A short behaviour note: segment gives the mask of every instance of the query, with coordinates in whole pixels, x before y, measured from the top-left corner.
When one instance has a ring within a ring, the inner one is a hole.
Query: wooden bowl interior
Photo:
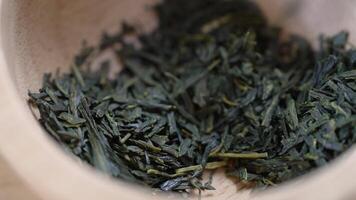
[[[137,0],[133,1],[127,0],[108,0],[104,2],[96,0],[78,0],[74,1],[58,0],[45,1],[35,0],[25,3],[19,0],[13,1],[5,1],[6,12],[13,21],[6,25],[5,35],[9,36],[6,40],[6,52],[9,57],[8,61],[11,66],[11,74],[21,95],[26,94],[28,89],[34,89],[39,87],[44,72],[64,71],[68,68],[73,56],[79,51],[82,41],[86,40],[90,44],[97,44],[103,31],[112,32],[118,31],[122,21],[127,21],[136,25],[147,31],[155,27],[154,13],[148,8],[159,0]],[[305,0],[272,0],[270,1],[257,1],[268,17],[271,23],[280,25],[287,30],[304,36],[316,44],[319,33],[334,34],[341,30],[354,30],[353,21],[356,17],[356,13],[352,9],[355,4],[350,1],[336,4],[329,0],[317,0],[312,2]],[[350,39],[355,40],[354,35]]]
[[[23,106],[22,111],[27,113],[28,120],[37,132],[31,135],[44,135],[39,126],[31,115],[26,103],[28,90],[35,90],[40,87],[43,74],[47,72],[55,72],[58,68],[62,72],[68,70],[73,57],[79,50],[84,39],[90,44],[97,44],[103,31],[114,32],[119,30],[120,22],[127,21],[139,25],[144,31],[148,31],[156,26],[154,13],[146,6],[154,4],[157,0],[108,0],[104,1],[96,0],[77,0],[73,1],[61,0],[33,0],[29,1],[17,0],[2,0],[2,47],[5,53],[5,57],[12,84],[17,89],[18,97],[21,101]],[[319,33],[333,34],[340,30],[344,29],[352,31],[356,28],[353,24],[356,14],[352,9],[356,4],[346,0],[336,4],[331,0],[287,0],[283,1],[275,0],[258,2],[272,23],[281,25],[292,32],[304,35],[315,44]],[[219,185],[222,190],[207,196],[213,199],[227,199],[235,197],[236,189],[232,182],[225,182],[222,178]],[[48,137],[43,137],[40,144],[48,143],[47,147],[53,152],[54,157],[59,157],[52,162],[64,159],[65,155],[58,149]],[[69,169],[81,170],[73,160],[67,159],[67,164],[59,174],[67,175]],[[84,168],[84,173],[80,177],[84,180],[95,179],[99,176]],[[139,195],[134,194],[132,199],[139,199]],[[45,159],[46,155],[37,155]],[[105,183],[113,185],[110,181]],[[226,190],[232,191],[224,194]],[[112,189],[117,189],[116,184]],[[352,36],[350,40],[356,40]],[[94,198],[88,196],[88,200]],[[40,190],[35,188],[36,192]],[[88,175],[90,173],[95,175]]]

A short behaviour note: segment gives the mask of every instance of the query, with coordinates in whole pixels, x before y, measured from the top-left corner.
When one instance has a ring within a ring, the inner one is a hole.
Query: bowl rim
[[[122,199],[165,199],[165,196],[160,197],[149,194],[148,190],[128,184],[123,181],[115,181],[86,165],[80,165],[76,162],[62,150],[45,134],[37,134],[43,131],[34,118],[27,110],[20,95],[17,91],[15,83],[11,78],[10,67],[7,61],[13,58],[4,51],[9,44],[5,37],[10,37],[3,28],[6,23],[11,23],[11,19],[4,19],[4,4],[5,0],[0,0],[1,31],[0,36],[0,91],[2,91],[0,102],[0,122],[3,126],[0,129],[0,154],[10,165],[18,177],[40,197],[44,199],[83,199],[94,200],[98,199],[98,195],[103,199],[116,199],[119,197]],[[339,199],[352,196],[356,192],[354,187],[356,184],[356,170],[352,170],[356,163],[356,148],[352,147],[349,151],[345,153],[327,166],[310,173],[308,176],[303,176],[274,188],[258,193],[252,193],[251,199],[267,200],[286,199]],[[31,156],[24,157],[23,153],[27,153]],[[69,183],[67,177],[72,177]]]
[[[15,83],[11,76],[10,69],[8,60],[15,59],[15,56],[7,54],[4,50],[11,46],[9,38],[13,36],[5,27],[10,27],[11,23],[14,19],[6,19],[4,13],[9,11],[5,7],[7,0],[0,0],[0,90],[2,93],[0,96],[0,132],[0,156],[10,167],[14,173],[13,178],[17,177],[39,197],[43,199],[81,199],[96,200],[99,193],[102,199],[117,199],[118,196],[122,199],[150,199],[146,189],[122,182],[118,181],[114,181],[109,177],[101,173],[97,173],[92,167],[84,164],[75,164],[75,159],[60,149],[58,145],[45,134],[37,134],[43,131],[31,113],[26,111],[27,107],[17,89]],[[66,178],[71,177],[69,182]],[[24,156],[25,153],[30,156]]]

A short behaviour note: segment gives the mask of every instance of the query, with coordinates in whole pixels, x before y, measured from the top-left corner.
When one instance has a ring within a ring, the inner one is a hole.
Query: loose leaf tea
[[[282,30],[268,25],[267,21],[257,6],[249,1],[185,0],[166,0],[156,7],[160,25],[153,33],[140,34],[130,25],[124,23],[122,31],[114,35],[104,34],[100,45],[94,47],[84,46],[81,54],[76,57],[69,73],[53,77],[48,74],[44,76],[43,86],[38,93],[29,93],[30,101],[38,107],[40,114],[40,123],[63,147],[86,162],[112,176],[146,185],[166,191],[212,190],[211,181],[205,182],[201,178],[204,170],[225,168],[228,175],[235,176],[241,180],[261,186],[274,185],[306,173],[314,168],[322,166],[346,150],[356,142],[356,52],[348,42],[348,33],[342,32],[332,37],[321,37],[319,51],[314,51],[306,40],[297,36],[282,37]],[[109,79],[108,72],[113,61],[102,62],[98,72],[88,68],[98,55],[107,50],[115,52],[116,58],[122,61],[123,69],[114,79]],[[138,34],[140,49],[124,38]]]

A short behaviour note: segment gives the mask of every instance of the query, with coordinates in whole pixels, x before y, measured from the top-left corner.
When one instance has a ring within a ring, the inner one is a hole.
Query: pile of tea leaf
[[[303,174],[332,160],[350,147],[356,140],[356,52],[348,42],[348,34],[344,31],[331,38],[321,37],[319,50],[314,52],[303,38],[295,36],[283,37],[280,29],[269,26],[258,7],[251,2],[238,0],[165,0],[155,8],[159,19],[159,27],[150,34],[139,34],[132,26],[124,24],[121,32],[113,35],[104,34],[101,44],[95,47],[85,46],[75,60],[70,73],[53,77],[46,75],[39,93],[29,93],[32,103],[38,107],[41,116],[39,120],[45,129],[65,148],[83,160],[109,175],[168,191],[181,191],[214,189],[210,181],[204,182],[201,178],[203,171],[209,169],[225,168],[229,176],[235,176],[243,181],[261,186],[273,185]],[[124,69],[113,79],[109,79],[109,71],[112,61],[102,62],[99,71],[89,69],[96,57],[106,50],[112,51],[122,63]],[[125,39],[138,34],[140,48]]]

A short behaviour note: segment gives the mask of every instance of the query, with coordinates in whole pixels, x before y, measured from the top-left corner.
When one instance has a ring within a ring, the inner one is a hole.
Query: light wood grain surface
[[[29,200],[40,200],[29,188],[29,187],[22,182],[16,174],[6,162],[1,157],[0,160],[0,199],[3,200],[20,200],[24,199]]]

